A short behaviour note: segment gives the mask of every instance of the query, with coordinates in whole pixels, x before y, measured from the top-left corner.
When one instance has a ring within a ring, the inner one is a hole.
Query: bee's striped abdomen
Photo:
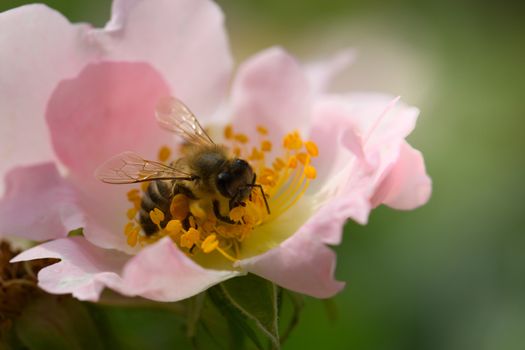
[[[170,208],[171,201],[173,197],[173,186],[171,182],[157,180],[149,183],[149,184],[141,200],[141,208],[139,214],[139,222],[144,232],[148,237],[158,231],[158,227],[150,220],[149,212],[157,208],[165,214],[165,220],[160,223],[163,228],[170,219],[171,219]]]

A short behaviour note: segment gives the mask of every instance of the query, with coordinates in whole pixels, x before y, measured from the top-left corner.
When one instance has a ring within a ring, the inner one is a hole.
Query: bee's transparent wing
[[[156,118],[161,127],[176,133],[186,141],[195,145],[213,145],[214,143],[202,127],[195,116],[183,102],[173,97],[165,97],[160,100],[156,108]]]
[[[167,179],[180,180],[193,180],[196,178],[188,173],[171,166],[169,166],[159,162],[147,160],[132,152],[125,152],[115,156],[104,163],[96,170],[95,175],[102,182],[114,184],[126,184],[147,181]]]

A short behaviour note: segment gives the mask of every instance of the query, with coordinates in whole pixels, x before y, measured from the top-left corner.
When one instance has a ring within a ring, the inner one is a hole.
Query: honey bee
[[[191,200],[202,200],[209,201],[214,214],[217,219],[230,224],[235,224],[224,211],[226,205],[228,211],[239,205],[244,205],[254,188],[258,188],[261,192],[268,214],[270,210],[262,186],[256,183],[256,175],[252,167],[246,160],[230,156],[226,147],[215,144],[186,105],[174,97],[161,99],[156,109],[156,118],[160,126],[181,136],[186,145],[186,154],[168,165],[161,162],[147,160],[132,152],[126,152],[119,154],[105,162],[97,169],[95,176],[103,182],[113,184],[129,184],[143,182],[150,182],[141,199],[139,222],[145,234],[149,237],[158,231],[158,227],[151,221],[149,213],[157,207],[166,215],[161,225],[165,225],[171,219],[170,208],[173,197],[181,193]]]

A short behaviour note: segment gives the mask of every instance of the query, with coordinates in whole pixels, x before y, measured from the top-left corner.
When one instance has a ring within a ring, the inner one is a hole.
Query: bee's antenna
[[[262,194],[266,209],[269,215],[270,214],[271,214],[269,205],[267,201],[266,194],[265,194],[261,184],[248,184],[245,186],[250,187],[256,187],[260,189],[261,193]]]

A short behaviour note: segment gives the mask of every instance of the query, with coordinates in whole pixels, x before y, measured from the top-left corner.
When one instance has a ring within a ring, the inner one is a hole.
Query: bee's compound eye
[[[233,195],[229,193],[229,189],[232,181],[232,175],[226,172],[222,172],[217,175],[217,188],[222,195],[229,198]]]

